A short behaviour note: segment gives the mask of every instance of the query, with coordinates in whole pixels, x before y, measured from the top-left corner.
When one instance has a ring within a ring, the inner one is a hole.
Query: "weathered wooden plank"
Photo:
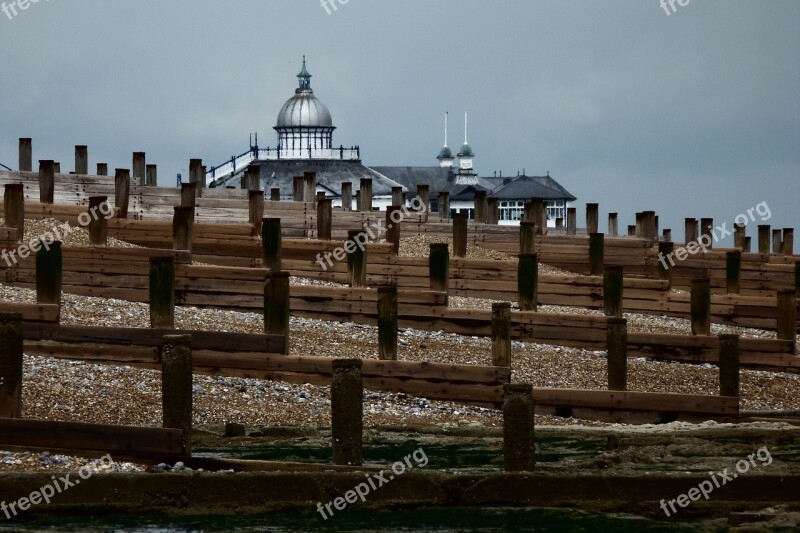
[[[0,421],[0,444],[8,446],[17,446],[47,448],[56,446],[60,449],[98,451],[111,454],[119,453],[127,456],[158,455],[179,456],[183,447],[184,431],[175,429],[149,428],[78,423],[74,422],[60,422],[20,419],[2,419]]]

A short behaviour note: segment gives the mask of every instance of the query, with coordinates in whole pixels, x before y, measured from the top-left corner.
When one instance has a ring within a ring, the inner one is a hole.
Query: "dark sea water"
[[[553,532],[660,532],[719,531],[719,529],[685,525],[675,525],[632,517],[614,516],[563,509],[457,509],[449,508],[408,511],[343,511],[324,521],[320,515],[306,512],[282,513],[254,516],[206,516],[186,518],[160,517],[121,517],[49,518],[14,524],[0,524],[0,531],[36,531],[59,532],[145,532],[149,533],[184,532],[375,532]]]

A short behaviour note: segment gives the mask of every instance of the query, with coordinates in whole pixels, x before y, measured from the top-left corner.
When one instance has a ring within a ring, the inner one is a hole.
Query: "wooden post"
[[[264,267],[268,270],[275,272],[281,271],[282,247],[282,241],[281,218],[264,218],[262,221],[262,256]]]
[[[290,332],[290,273],[285,271],[273,271],[267,273],[264,288],[264,334],[283,336],[285,340],[283,353],[288,355],[290,348],[289,338]]]
[[[385,223],[386,231],[386,242],[391,245],[390,253],[396,256],[399,252],[401,229],[402,212],[400,206],[388,206],[386,212],[386,219]]]
[[[492,317],[491,330],[493,366],[507,367],[511,367],[511,303],[492,303]]]
[[[696,241],[698,237],[697,219],[693,218],[685,218],[685,246],[692,242]]]
[[[589,236],[589,253],[590,275],[599,276],[603,274],[604,266],[604,234],[600,233],[591,233]]]
[[[391,187],[391,206],[401,206],[405,205],[405,199],[403,193],[403,187],[401,186]]]
[[[544,201],[541,197],[535,197],[531,199],[532,205],[532,213],[533,221],[536,225],[536,235],[543,235],[546,226],[547,214],[546,207]]]
[[[362,210],[361,197],[361,190],[357,190],[356,192],[355,190],[355,198],[356,210],[359,212],[363,211]]]
[[[146,173],[145,181],[144,185],[153,187],[157,186],[157,164],[147,164],[145,173]]]
[[[304,199],[304,176],[293,176],[293,201],[298,202],[302,202]]]
[[[519,255],[518,268],[518,302],[521,311],[536,311],[538,306],[538,258],[537,254],[528,253]]]
[[[97,163],[97,167],[96,171],[98,176],[107,176],[108,174],[108,164],[106,163]]]
[[[55,170],[54,162],[51,160],[39,160],[39,175],[40,203],[45,204],[53,204],[54,198]]]
[[[608,389],[614,391],[627,391],[627,347],[628,343],[627,320],[619,317],[612,317],[607,320],[607,341],[608,381]]]
[[[607,266],[604,270],[604,281],[603,285],[604,303],[604,312],[605,316],[623,318],[623,288],[624,282],[622,266]]]
[[[560,232],[564,230],[564,218],[562,217],[557,217],[556,220],[556,229]]]
[[[530,254],[535,252],[535,238],[536,226],[534,222],[530,222],[520,221],[520,254]]]
[[[85,145],[75,145],[75,166],[74,170],[76,175],[88,175],[88,147]]]
[[[181,207],[189,207],[196,208],[197,188],[196,183],[181,183]]]
[[[264,195],[262,191],[258,190],[248,190],[248,223],[252,226],[256,236],[261,236],[262,222],[264,218]]]
[[[4,214],[6,227],[18,229],[17,236],[17,242],[21,242],[24,238],[25,207],[24,196],[24,185],[22,183],[4,184]]]
[[[658,258],[659,274],[660,280],[668,280],[670,288],[672,285],[672,271],[674,259],[674,243],[670,242],[659,242],[659,254]]]
[[[726,280],[727,294],[740,294],[741,264],[741,250],[736,250],[726,252]]]
[[[618,213],[609,213],[608,220],[608,235],[611,237],[618,237]]]
[[[720,396],[739,397],[740,393],[740,376],[739,335],[731,334],[722,334],[718,336],[719,342],[719,360],[718,364],[719,370],[720,392]]]
[[[745,245],[744,252],[746,253],[750,253],[751,251],[752,239],[750,236],[746,236],[748,237],[745,237]]]
[[[21,313],[0,313],[0,418],[21,418],[23,375],[23,317]]]
[[[123,219],[126,219],[128,215],[130,187],[130,177],[129,170],[125,169],[115,169],[115,206],[118,210],[118,216]]]
[[[145,184],[146,172],[146,152],[133,152],[132,157],[132,178],[141,178],[140,184]]]
[[[637,226],[635,225],[628,225],[627,228],[627,236],[632,237],[636,237],[637,233]]]
[[[193,247],[193,233],[194,209],[190,207],[175,206],[173,218],[173,249],[189,251],[191,254]]]
[[[793,228],[783,228],[783,253],[787,256],[794,256],[793,245]]]
[[[352,212],[352,182],[347,181],[341,184],[342,210],[345,212]]]
[[[712,218],[701,218],[701,226],[700,231],[701,237],[706,236],[705,242],[710,243],[705,247],[711,251],[713,244],[713,231],[714,227]]]
[[[665,228],[662,235],[664,243],[665,242],[672,242],[672,240],[671,229],[667,228]]]
[[[204,181],[201,176],[202,170],[202,159],[190,159],[189,166],[189,182],[196,185],[197,189],[201,188],[200,182]]]
[[[372,212],[373,208],[373,183],[372,179],[368,178],[362,178],[360,182],[360,201],[362,206],[361,211],[366,212]]]
[[[534,421],[534,403],[532,391],[532,385],[523,383],[504,384],[503,423],[503,452],[504,470],[508,472],[521,471],[531,471],[535,468]]]
[[[173,256],[157,256],[150,258],[149,298],[150,314],[150,322],[151,328],[166,329],[174,329],[175,289],[175,265]]]
[[[63,272],[63,262],[61,244],[60,240],[50,243],[39,239],[39,248],[36,254],[36,282],[37,304],[46,304],[61,305],[61,299]]]
[[[772,246],[773,254],[777,255],[781,255],[783,246],[782,245],[782,229],[772,229]]]
[[[487,202],[486,201],[486,191],[475,191],[474,199],[474,203],[475,223],[480,224],[484,224],[487,222],[486,211]]]
[[[499,221],[499,202],[498,198],[494,197],[487,198],[487,223],[490,225],[498,225]]]
[[[429,273],[430,289],[433,291],[444,292],[446,296],[445,305],[447,305],[447,297],[449,293],[449,265],[450,261],[449,254],[449,247],[447,243],[430,243],[429,266]]]
[[[332,236],[332,199],[322,199],[317,202],[317,238],[320,240],[331,240]]]
[[[281,189],[278,187],[272,187],[270,190],[270,201],[273,202],[280,202],[281,200]]]
[[[458,213],[454,216],[453,227],[453,253],[455,257],[465,258],[467,251],[467,237],[468,215],[464,213]]]
[[[648,242],[652,243],[657,241],[657,237],[658,233],[657,228],[656,216],[654,211],[646,211],[642,213],[643,217],[643,236]]]
[[[734,226],[734,247],[740,250],[740,251],[744,251],[745,246],[746,232],[746,225],[737,223]]]
[[[419,199],[419,203],[421,206],[420,214],[421,218],[421,222],[426,223],[428,222],[430,209],[430,202],[429,185],[425,184],[419,184],[417,187],[417,196]]]
[[[167,335],[163,337],[161,352],[161,363],[163,428],[172,429],[179,429],[184,431],[184,444],[180,455],[187,457],[191,455],[191,441],[193,410],[192,412],[193,390],[193,369],[191,343],[192,335]]]
[[[693,335],[710,335],[711,296],[710,289],[710,280],[707,278],[693,279],[691,283],[691,325]]]
[[[599,229],[599,204],[595,203],[586,203],[586,217],[587,233],[598,233]]]
[[[379,358],[382,360],[397,360],[398,330],[398,299],[396,286],[391,286],[387,287],[380,287],[378,291],[378,324]]]
[[[524,202],[523,207],[523,214],[521,222],[528,222],[536,224],[536,218],[534,214],[534,208],[533,201],[529,200]]]
[[[438,211],[440,220],[449,220],[450,216],[449,192],[438,192]]]
[[[573,236],[577,234],[577,213],[576,208],[567,208],[567,235]]]
[[[636,230],[635,234],[637,238],[644,238],[644,212],[636,212],[635,217]]]
[[[20,172],[32,172],[32,138],[19,138],[19,148],[18,167]]]
[[[318,209],[319,204],[326,199],[326,193],[323,191],[318,191],[316,194],[315,201],[315,205]]]
[[[332,362],[331,405],[331,423],[333,462],[336,465],[361,466],[363,461],[362,452],[363,426],[363,381],[361,367],[363,362],[359,359],[337,359]]]
[[[241,178],[241,188],[248,191],[261,190],[260,175],[260,166],[256,164],[249,164]]]
[[[770,225],[758,225],[758,254],[770,254]]]
[[[89,210],[90,220],[88,228],[90,242],[92,246],[107,246],[108,242],[108,217],[102,213],[101,206],[105,205],[107,213],[111,209],[107,202],[108,196],[91,196],[89,199]]]
[[[779,290],[777,297],[777,338],[783,340],[790,340],[794,342],[796,340],[797,322],[797,292],[791,289],[789,290]]]
[[[797,293],[800,293],[800,261],[796,262],[795,263],[795,289]]]
[[[367,246],[368,235],[362,230],[348,230],[348,239],[344,246],[347,253],[348,273],[350,286],[356,288],[366,287],[367,283]]]
[[[61,166],[60,162],[57,162],[57,161],[53,163],[54,171],[55,174],[60,174],[61,172]]]

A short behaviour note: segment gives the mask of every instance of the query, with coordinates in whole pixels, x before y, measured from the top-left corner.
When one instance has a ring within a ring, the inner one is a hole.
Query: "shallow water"
[[[704,529],[694,526],[673,525],[634,517],[605,515],[566,509],[462,509],[450,508],[401,511],[374,511],[344,510],[325,520],[318,513],[298,512],[251,516],[206,516],[186,518],[130,517],[113,516],[78,518],[49,518],[14,524],[17,531],[80,532],[145,532],[149,533],[174,532],[313,532],[317,531],[346,532],[464,532],[633,532],[637,531],[660,532],[717,531],[716,527]],[[1,532],[10,524],[0,524]]]

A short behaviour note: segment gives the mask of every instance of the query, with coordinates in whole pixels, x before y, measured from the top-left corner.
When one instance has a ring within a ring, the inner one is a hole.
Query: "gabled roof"
[[[370,168],[391,180],[401,184],[410,191],[416,192],[417,185],[424,184],[429,185],[431,195],[439,192],[450,191],[453,186],[452,179],[447,177],[452,173],[452,169],[435,166],[416,167],[412,166],[371,166]]]
[[[573,201],[577,198],[570,193],[550,176],[527,176],[523,175],[512,179],[510,183],[497,187],[489,196],[501,199],[527,199],[535,197],[539,197],[549,200],[562,200]]]
[[[360,182],[361,178],[372,179],[373,195],[378,196],[389,196],[393,187],[402,185],[363,165],[360,161],[334,160],[315,161],[311,160],[261,160],[255,162],[260,168],[261,186],[266,192],[275,187],[280,187],[283,196],[291,195],[294,176],[301,176],[305,172],[313,171],[317,173],[317,184],[337,197],[341,195],[341,183],[351,181],[353,193],[360,189]],[[239,187],[241,177],[244,172],[240,172],[224,180],[218,187],[232,186]]]

